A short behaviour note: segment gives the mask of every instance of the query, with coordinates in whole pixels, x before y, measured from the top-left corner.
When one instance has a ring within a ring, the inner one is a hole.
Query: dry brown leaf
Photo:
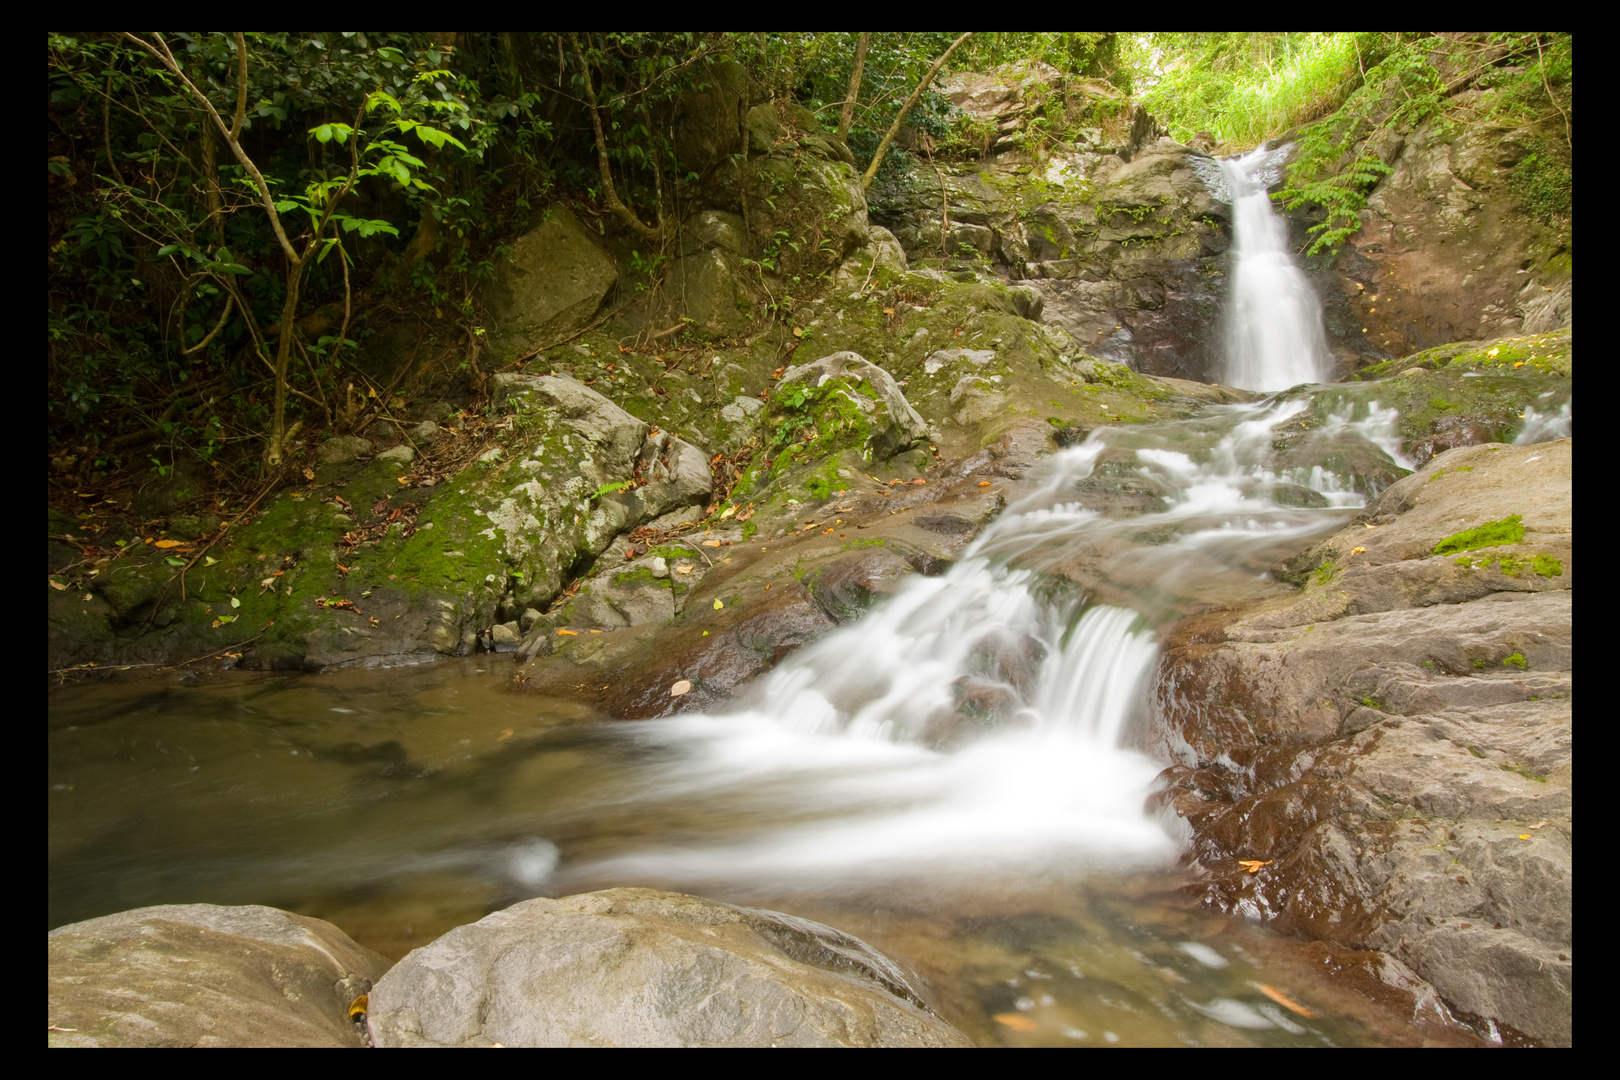
[[[721,546],[721,541],[718,539],[710,539],[702,542],[702,546],[713,547],[717,547]]]
[[[1031,1032],[1037,1030],[1038,1025],[1033,1019],[1018,1013],[1001,1013],[992,1017],[995,1021],[1013,1030],[1021,1032]]]
[[[507,729],[503,729],[500,735],[498,736],[497,741],[503,741],[510,738],[514,735],[514,730],[509,728]]]
[[[50,586],[59,591],[64,591],[69,587],[66,585],[58,582],[54,580],[48,579]]]
[[[165,549],[181,547],[186,546],[186,542],[172,539],[164,539],[155,541],[154,546]]]
[[[1255,982],[1251,984],[1259,991],[1276,1003],[1302,1016],[1310,1018],[1317,1017],[1317,1013],[1294,1001],[1286,994],[1269,985]]]
[[[675,568],[676,572],[682,574],[689,574],[693,572],[693,566],[689,565],[682,565]]]
[[[688,680],[683,679],[678,681],[670,687],[670,697],[678,697],[689,693],[692,689],[692,683]]]

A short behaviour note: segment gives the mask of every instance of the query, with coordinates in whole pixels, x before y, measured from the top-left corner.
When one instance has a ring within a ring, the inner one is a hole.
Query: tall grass
[[[1361,61],[1357,48],[1359,34],[1348,33],[1315,33],[1284,41],[1277,57],[1262,49],[1186,50],[1172,68],[1143,97],[1149,108],[1183,142],[1199,131],[1209,131],[1232,152],[1252,147],[1292,127],[1318,118],[1340,105],[1361,79]]]

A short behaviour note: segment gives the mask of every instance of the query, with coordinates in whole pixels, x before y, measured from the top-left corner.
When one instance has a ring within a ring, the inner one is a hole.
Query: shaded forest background
[[[648,287],[668,259],[701,177],[684,121],[715,79],[743,77],[748,102],[790,101],[809,109],[849,149],[874,201],[910,170],[981,155],[986,136],[936,88],[938,74],[1039,62],[1057,71],[1056,86],[1097,88],[1080,108],[1061,91],[1036,107],[1017,148],[1038,158],[1085,129],[1119,133],[1138,100],[1180,141],[1228,154],[1283,135],[1302,144],[1279,201],[1322,210],[1311,250],[1331,250],[1354,232],[1368,192],[1389,169],[1376,154],[1379,136],[1446,115],[1447,101],[1465,87],[1497,87],[1495,109],[1547,133],[1514,168],[1511,182],[1529,212],[1567,226],[1572,214],[1572,36],[1562,33],[1431,35],[1413,33],[999,34],[224,34],[175,32],[143,35],[53,33],[48,36],[48,448],[53,499],[182,469],[198,471],[204,487],[239,492],[270,482],[298,438],[354,431],[430,392],[475,406],[492,367],[479,288],[542,207],[561,202],[594,226],[628,266],[626,292]],[[402,323],[419,328],[408,362],[367,342]],[[759,238],[750,239],[762,287],[785,291]]]

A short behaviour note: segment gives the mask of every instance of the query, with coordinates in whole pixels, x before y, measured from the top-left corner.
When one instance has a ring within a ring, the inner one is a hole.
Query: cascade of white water
[[[612,729],[644,750],[637,789],[613,796],[653,819],[712,805],[740,824],[702,836],[687,835],[563,866],[554,888],[574,888],[629,881],[721,890],[729,896],[898,884],[907,879],[971,888],[999,878],[1158,864],[1174,856],[1181,830],[1143,809],[1161,765],[1129,746],[1132,723],[1142,716],[1158,654],[1153,628],[1230,591],[1252,589],[1279,545],[1288,547],[1332,524],[1322,511],[1281,506],[1271,496],[1282,479],[1269,466],[1277,426],[1304,408],[1301,402],[1221,407],[1178,426],[1106,431],[1049,459],[1029,494],[1006,510],[943,576],[909,578],[873,612],[788,658],[756,687],[748,708],[725,715],[690,714]],[[1105,451],[1117,470],[1134,457],[1133,483],[1162,491],[1162,508],[1116,520],[1074,502],[1077,485],[1112,482],[1093,475]],[[1337,477],[1305,477],[1308,486],[1337,490]],[[1361,500],[1347,490],[1331,501],[1346,506]],[[1163,536],[1156,546],[1133,539],[1145,532]]]
[[[1325,338],[1320,303],[1308,280],[1289,255],[1287,224],[1273,212],[1266,185],[1273,180],[1280,151],[1261,148],[1240,158],[1223,160],[1220,164],[1226,188],[1231,197],[1234,257],[1225,333],[1226,384],[1259,391],[1281,390],[1301,383],[1327,381],[1332,365]]]

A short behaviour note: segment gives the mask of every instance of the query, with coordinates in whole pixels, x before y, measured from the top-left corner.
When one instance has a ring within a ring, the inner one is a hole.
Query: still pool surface
[[[870,740],[869,753],[840,736],[829,757],[808,759],[803,745],[761,748],[700,718],[646,723],[607,722],[578,706],[512,692],[504,663],[466,660],[412,668],[305,675],[231,673],[150,676],[55,689],[49,701],[49,926],[160,902],[263,903],[327,919],[382,953],[396,958],[446,931],[524,898],[629,884],[668,888],[815,917],[863,937],[923,975],[939,1011],[983,1045],[1391,1045],[1422,1041],[1410,1018],[1326,973],[1323,954],[1242,923],[1198,913],[1179,893],[1174,823],[1112,843],[1106,835],[1057,846],[1044,819],[1058,812],[1033,776],[1026,818],[1002,811],[988,827],[938,792],[938,782],[973,785],[976,772],[947,755]],[[713,775],[719,752],[753,763],[720,783]],[[987,858],[987,831],[1004,833],[1001,858]],[[1091,827],[1140,829],[1140,814]],[[944,834],[954,818],[964,834],[960,849]],[[1313,1016],[1277,1003],[1284,996]]]

